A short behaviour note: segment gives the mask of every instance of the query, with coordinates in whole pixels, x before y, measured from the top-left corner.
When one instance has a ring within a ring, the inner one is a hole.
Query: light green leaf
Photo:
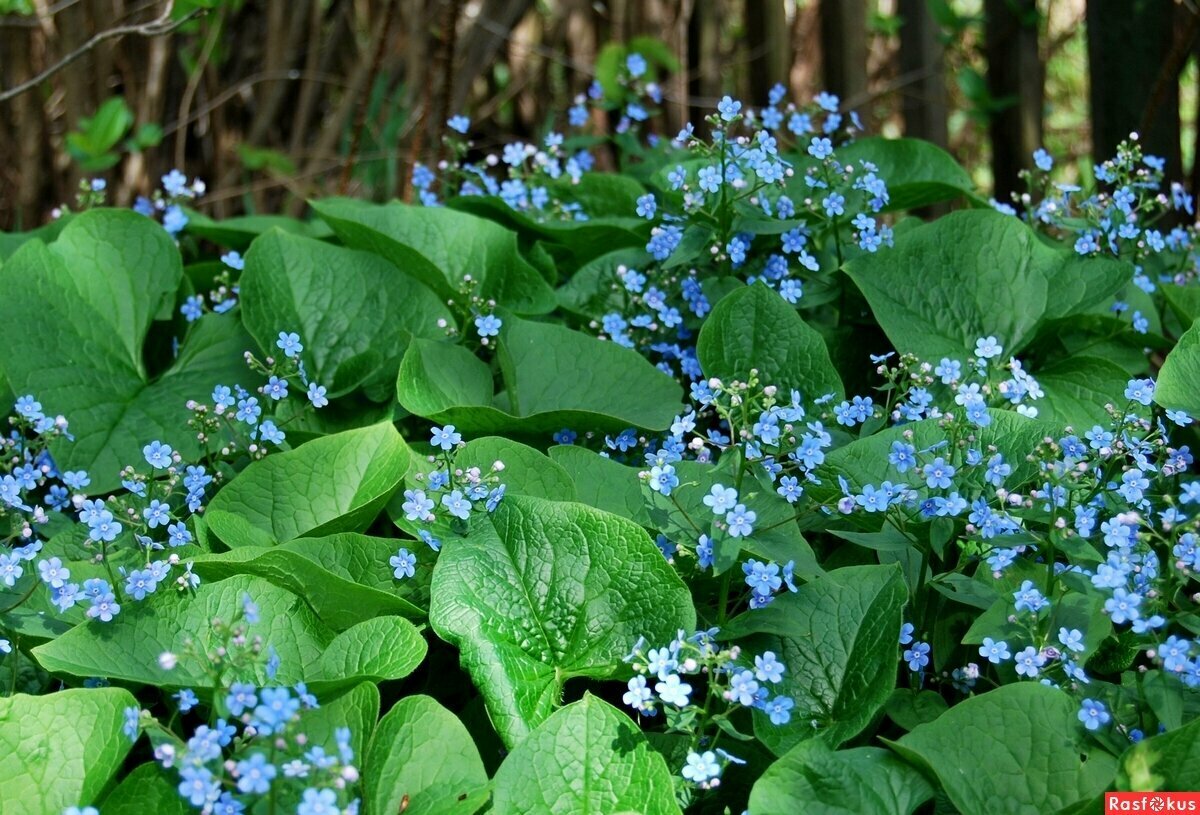
[[[691,629],[696,618],[687,589],[646,534],[634,522],[578,504],[557,503],[519,495],[505,499],[487,521],[473,523],[466,539],[446,540],[433,575],[430,621],[438,635],[460,649],[462,663],[484,695],[494,727],[508,745],[517,744],[559,705],[563,683],[571,677],[609,678],[624,669],[622,658],[641,635],[654,642],[670,640],[678,629]]]
[[[638,475],[638,468],[627,466],[582,447],[571,445],[558,445],[550,448],[549,453],[550,458],[565,469],[573,480],[579,501],[590,506],[625,517],[645,527],[652,526]]]
[[[472,815],[487,801],[489,779],[472,737],[457,717],[429,696],[417,695],[401,699],[379,723],[368,749],[363,774],[366,815],[403,812],[407,815]]]
[[[370,618],[387,615],[397,615],[413,619],[424,619],[428,595],[428,580],[396,580],[388,560],[403,545],[418,555],[417,576],[431,574],[435,554],[425,545],[352,533],[341,533],[319,538],[302,538],[275,546],[264,547],[248,546],[217,554],[202,554],[191,559],[195,565],[194,571],[205,580],[220,580],[239,574],[253,574],[304,597],[323,622],[339,632]]]
[[[889,746],[905,758],[936,776],[954,806],[965,815],[1004,813],[1008,815],[1042,815],[1094,798],[1109,786],[1115,773],[1117,760],[1090,742],[1076,716],[1079,704],[1063,691],[1033,682],[1020,682],[965,699],[929,724],[922,725]]]
[[[1124,370],[1108,360],[1096,357],[1076,356],[1037,372],[1035,376],[1045,393],[1045,397],[1035,403],[1039,419],[1065,426],[1070,425],[1080,433],[1095,424],[1108,424],[1111,420],[1105,405],[1122,405],[1126,401],[1123,393],[1129,378]]]
[[[888,700],[894,688],[899,653],[897,642],[908,592],[899,567],[891,566],[856,566],[839,569],[800,587],[798,592],[781,594],[770,606],[737,617],[727,626],[726,635],[738,637],[761,633],[772,636],[753,639],[753,651],[773,650],[788,669],[778,691],[796,701],[790,724],[779,726],[770,724],[765,715],[755,711],[755,733],[766,746],[779,756],[801,741],[818,736],[834,747],[862,732]]]
[[[503,432],[543,435],[569,426],[615,432],[630,426],[653,430],[665,430],[681,407],[682,391],[676,382],[633,351],[558,325],[530,322],[506,314],[496,353],[505,389],[494,396],[489,368],[463,347],[414,339],[401,363],[397,384],[398,401],[406,410],[438,424],[454,424],[461,432],[475,434]]]
[[[1197,320],[1180,338],[1174,349],[1169,352],[1159,372],[1154,399],[1160,405],[1166,408],[1185,411],[1194,416],[1200,416],[1200,388],[1196,387],[1200,380],[1200,320]]]
[[[583,699],[558,711],[526,738],[507,757],[494,778],[493,808],[496,813],[522,813],[526,815],[596,815],[637,811],[641,815],[677,815],[672,776],[661,754],[653,750],[630,718],[603,701],[587,693]]]
[[[1015,354],[1031,340],[1048,306],[1049,279],[1067,255],[1040,243],[1032,231],[1019,220],[991,210],[956,211],[898,237],[894,249],[864,255],[848,263],[845,271],[865,296],[879,323],[896,348],[934,362],[944,356],[960,359],[973,352],[977,338],[995,335],[1008,354]]]
[[[96,676],[163,687],[212,688],[213,678],[205,666],[182,659],[174,670],[167,672],[158,665],[159,654],[170,649],[178,652],[187,637],[200,638],[206,648],[216,644],[206,641],[213,617],[231,620],[239,611],[247,594],[260,608],[260,622],[249,626],[250,635],[259,635],[278,652],[281,662],[275,682],[286,686],[304,680],[317,692],[348,686],[366,679],[377,681],[405,677],[423,660],[427,645],[415,627],[401,617],[378,617],[358,624],[338,634],[321,622],[300,597],[260,578],[240,576],[199,586],[194,598],[171,591],[142,603],[129,602],[111,623],[88,622],[31,651],[40,664],[49,671],[84,677]],[[265,683],[266,675],[243,679]]]
[[[832,393],[839,400],[843,395],[843,387],[822,337],[802,320],[794,308],[764,284],[760,283],[731,292],[717,303],[701,329],[697,343],[697,353],[705,375],[727,381],[748,381],[752,369],[757,370],[759,381],[764,385],[777,385],[786,402],[788,389],[798,389],[806,401]]]
[[[973,194],[974,186],[969,175],[950,154],[934,144],[919,139],[905,138],[892,139],[880,137],[867,137],[838,148],[837,157],[842,163],[857,166],[865,160],[878,166],[877,175],[886,181],[890,199],[884,211],[898,211],[916,208]]]
[[[1200,719],[1196,719],[1181,728],[1147,738],[1129,748],[1121,758],[1120,789],[1137,791],[1176,790],[1200,790]]]
[[[188,219],[187,234],[205,239],[221,246],[244,252],[258,236],[274,230],[280,230],[289,234],[320,240],[326,240],[333,237],[333,231],[321,220],[305,221],[281,215],[259,214],[213,220],[202,213],[186,208]]]
[[[499,476],[509,495],[520,494],[560,501],[574,501],[576,497],[574,483],[566,470],[539,451],[526,445],[498,436],[488,436],[471,440],[455,456],[455,467],[465,469],[477,466],[484,475],[491,472],[495,462],[502,462],[503,468]]]
[[[239,285],[244,323],[265,353],[277,354],[276,339],[280,331],[299,332],[305,348],[303,355],[310,377],[328,386],[332,395],[344,393],[362,385],[390,388],[411,336],[444,340],[447,326],[454,326],[454,316],[434,292],[375,254],[352,250],[274,230],[256,239],[246,257],[246,265]]]
[[[76,441],[61,439],[50,444],[57,465],[64,470],[88,470],[95,493],[118,488],[122,467],[142,462],[141,448],[155,438],[168,443],[190,459],[200,452],[194,432],[188,429],[188,398],[206,399],[214,386],[247,374],[241,356],[248,343],[233,315],[208,316],[193,325],[172,367],[159,375],[148,372],[142,350],[152,319],[164,303],[172,302],[183,271],[178,250],[159,224],[130,211],[94,210],[75,216],[50,247],[36,241],[26,243],[0,270],[0,341],[6,350],[0,357],[0,367],[16,394],[34,393],[49,415],[65,415]],[[28,330],[29,315],[38,315],[40,330]]]
[[[99,808],[107,815],[145,815],[150,812],[156,815],[192,815],[195,811],[178,793],[174,770],[165,770],[153,761],[138,766],[127,775],[121,781],[104,800]]]
[[[0,776],[3,780],[4,792],[0,799],[0,810],[6,815],[41,815],[60,812],[67,807],[94,803],[120,765],[133,743],[123,732],[124,709],[138,704],[127,690],[115,688],[94,689],[73,689],[36,697],[22,694],[0,699]]]
[[[919,449],[927,449],[947,439],[946,430],[939,426],[938,420],[924,420],[888,429],[854,441],[828,453],[825,463],[817,470],[823,486],[815,486],[809,491],[823,499],[839,494],[837,477],[843,475],[852,491],[859,492],[865,484],[877,485],[884,480],[903,482],[905,477],[888,460],[888,453],[893,442],[912,434],[910,442]],[[972,428],[976,446],[983,451],[994,445],[1014,469],[1007,483],[1012,486],[1035,474],[1036,469],[1025,461],[1025,457],[1047,434],[1058,435],[1062,428],[1052,423],[1028,418],[1012,411],[993,409],[988,411],[993,420],[986,428]]]
[[[229,546],[268,546],[301,537],[317,537],[338,532],[363,530],[377,515],[403,479],[409,465],[409,449],[391,424],[385,423],[318,438],[290,451],[274,454],[252,464],[220,490],[210,503],[205,517],[212,532]]]
[[[516,234],[491,221],[443,207],[411,206],[397,202],[381,205],[349,199],[331,198],[312,202],[311,206],[331,227],[345,245],[379,254],[404,272],[423,283],[444,299],[461,299],[463,287],[520,314],[543,314],[555,307],[554,293],[536,269],[526,261],[519,251]]]
[[[809,740],[798,745],[769,767],[754,785],[749,801],[749,809],[756,815],[794,815],[798,802],[803,801],[805,815],[908,815],[933,796],[934,790],[921,774],[884,749],[869,746],[835,751],[821,740]]]

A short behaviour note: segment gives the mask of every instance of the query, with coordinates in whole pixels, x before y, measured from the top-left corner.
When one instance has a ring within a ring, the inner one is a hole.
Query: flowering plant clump
[[[53,815],[155,808],[232,815],[428,812],[791,812],[807,808],[1046,812],[1086,810],[1106,791],[1192,789],[1200,728],[1200,479],[1195,462],[1200,346],[1193,199],[1133,137],[1083,185],[1044,150],[1032,157],[1028,193],[989,207],[952,156],[929,143],[873,137],[835,95],[796,104],[779,85],[763,100],[716,99],[704,119],[665,133],[674,57],[643,38],[602,50],[592,82],[539,134],[491,147],[490,124],[455,113],[424,162],[407,170],[415,203],[313,199],[311,217],[214,221],[203,215],[205,184],[174,170],[133,211],[105,206],[107,181],[88,179],[45,231],[0,237],[0,379],[8,418],[0,449],[0,739],[14,756],[2,798]],[[932,218],[933,204],[972,202]]]

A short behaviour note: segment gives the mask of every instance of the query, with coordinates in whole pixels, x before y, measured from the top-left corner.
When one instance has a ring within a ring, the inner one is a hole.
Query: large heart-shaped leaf
[[[229,546],[268,546],[301,537],[317,537],[343,531],[361,531],[375,518],[407,472],[410,458],[407,446],[390,422],[318,438],[290,451],[271,455],[249,466],[216,494],[204,515],[212,531]]]
[[[751,810],[756,815],[793,815],[798,801],[804,801],[804,811],[813,815],[908,815],[933,796],[934,790],[919,772],[886,750],[874,746],[834,751],[823,740],[813,739],[799,744],[767,769],[754,785],[749,802]]]
[[[1200,719],[1194,719],[1185,726],[1143,740],[1134,745],[1122,755],[1120,788],[1139,791],[1158,790],[1200,790]]]
[[[837,157],[842,163],[856,165],[868,160],[877,167],[877,174],[886,181],[890,199],[885,211],[897,211],[915,208],[960,197],[973,195],[974,185],[967,171],[961,167],[949,153],[934,144],[919,139],[901,138],[867,137],[838,148]]]
[[[462,662],[483,693],[491,719],[504,741],[515,745],[557,708],[564,681],[572,677],[610,677],[622,669],[622,658],[640,636],[666,643],[679,628],[690,629],[696,617],[686,588],[645,532],[631,521],[578,504],[551,501],[515,495],[501,503],[488,522],[473,523],[466,539],[446,541],[435,569],[431,591],[430,621],[438,635],[460,649]]]
[[[507,757],[494,778],[493,807],[497,813],[522,813],[526,815],[601,815],[605,813],[637,812],[641,815],[677,815],[672,776],[661,754],[652,749],[631,719],[603,701],[587,693],[583,699],[558,711],[526,738]]]
[[[115,688],[67,690],[39,697],[21,694],[0,699],[0,773],[5,789],[0,798],[0,810],[6,815],[42,815],[61,812],[68,807],[92,804],[120,766],[133,743],[122,731],[125,708],[138,704],[127,690]]]
[[[365,804],[367,813],[391,813],[403,811],[407,815],[470,815],[478,810],[488,798],[488,777],[478,750],[467,730],[455,715],[429,696],[417,695],[401,699],[379,723],[368,749],[364,769]]]
[[[204,638],[213,618],[233,619],[247,595],[260,607],[260,621],[248,627],[252,635],[259,635],[278,652],[281,663],[273,682],[287,686],[303,680],[318,690],[343,687],[368,679],[377,681],[405,677],[423,660],[427,645],[413,624],[398,616],[372,618],[337,634],[320,620],[300,597],[258,577],[240,576],[198,587],[195,598],[172,592],[143,603],[128,602],[110,623],[86,622],[31,652],[46,670],[82,677],[99,677],[164,687],[212,688],[214,679],[205,666],[182,659],[173,671],[165,671],[157,660],[164,651],[179,651],[186,638]],[[256,677],[259,683],[267,681],[265,675]]]
[[[730,623],[726,635],[770,634],[754,642],[756,650],[774,650],[788,667],[780,691],[794,699],[796,710],[789,725],[775,726],[756,711],[755,733],[775,754],[782,754],[804,739],[820,736],[833,747],[860,733],[888,700],[895,686],[895,676],[899,653],[896,646],[908,593],[899,567],[893,566],[860,566],[841,568],[801,587],[797,593],[783,595],[765,609],[748,612]]]
[[[1070,425],[1080,433],[1094,424],[1107,425],[1111,420],[1105,405],[1122,405],[1125,400],[1123,393],[1129,378],[1126,372],[1113,362],[1097,357],[1077,356],[1062,361],[1048,368],[1036,372],[1036,379],[1045,392],[1045,398],[1037,402],[1038,418],[1065,426]]]
[[[1046,245],[1020,220],[989,210],[958,211],[904,234],[889,251],[862,255],[846,265],[846,272],[866,297],[878,322],[897,349],[935,362],[943,356],[963,358],[973,352],[977,338],[995,336],[1009,354],[1015,354],[1031,341],[1043,318],[1061,318],[1077,312],[1111,294],[1129,277],[1128,265],[1104,260],[1097,264],[1097,276],[1086,281],[1078,279],[1081,268],[1071,252]]]
[[[203,554],[193,558],[196,573],[206,580],[219,580],[239,574],[255,574],[304,598],[327,625],[339,631],[376,616],[398,615],[418,620],[426,615],[423,607],[427,602],[427,581],[396,580],[388,560],[402,544],[394,539],[371,537],[355,533],[342,533],[318,538],[302,538],[278,545],[266,547],[247,546],[218,554]],[[427,572],[434,560],[433,553],[422,545],[409,547],[424,563],[418,565],[418,573]]]
[[[551,311],[555,304],[554,292],[538,272],[520,253],[516,234],[489,220],[442,207],[411,206],[397,202],[381,205],[349,199],[333,198],[312,202],[312,207],[331,227],[345,245],[380,255],[445,299],[461,300],[463,287],[520,314],[539,314]]]
[[[951,802],[964,815],[999,813],[1039,815],[1093,799],[1111,784],[1116,770],[1116,759],[1089,743],[1077,718],[1078,704],[1063,691],[1031,682],[1003,686],[955,705],[932,722],[919,726],[890,746],[910,762],[916,762],[937,777]]]
[[[247,328],[264,351],[274,354],[276,338],[281,331],[297,331],[304,339],[304,356],[310,376],[329,387],[332,394],[343,393],[363,384],[390,389],[410,337],[445,338],[447,326],[454,326],[454,316],[433,291],[375,254],[348,249],[274,230],[257,239],[246,256],[246,266],[240,282],[243,317]]]
[[[806,324],[792,307],[763,283],[734,290],[718,302],[702,328],[697,344],[697,353],[705,376],[726,380],[749,381],[751,369],[757,371],[759,380],[764,385],[774,385],[782,389],[798,389],[805,399],[811,400],[830,394],[840,399],[844,393],[842,383],[830,359],[829,352],[820,334]]]
[[[401,363],[397,384],[398,400],[405,409],[439,424],[453,424],[461,431],[478,434],[504,431],[523,434],[548,433],[567,427],[617,431],[632,426],[652,430],[665,430],[681,407],[682,392],[677,383],[635,352],[558,325],[527,321],[508,315],[500,332],[497,355],[505,390],[493,395],[493,377],[488,367],[464,347],[414,339]]]
[[[1200,320],[1197,320],[1180,338],[1174,349],[1169,352],[1159,373],[1154,399],[1157,403],[1167,408],[1186,411],[1194,416],[1200,416],[1200,388],[1196,387],[1200,380]]]
[[[173,365],[166,372],[151,374],[143,358],[143,346],[152,321],[164,303],[172,302],[183,272],[178,249],[158,224],[129,211],[93,210],[73,218],[52,245],[29,241],[0,269],[0,341],[5,349],[0,366],[15,393],[35,395],[48,413],[65,415],[76,441],[56,440],[50,447],[60,468],[88,470],[94,491],[102,492],[119,487],[121,468],[141,461],[141,448],[153,439],[164,440],[189,457],[199,452],[186,403],[189,398],[205,399],[217,383],[232,383],[247,372],[241,356],[249,343],[233,316],[208,316],[193,324]],[[37,315],[38,330],[29,329],[30,315]]]

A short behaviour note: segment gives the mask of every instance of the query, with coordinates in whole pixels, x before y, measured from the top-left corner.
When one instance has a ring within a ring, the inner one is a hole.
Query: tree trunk
[[[1148,104],[1155,106],[1144,133],[1139,134],[1145,152],[1166,158],[1168,178],[1179,178],[1182,164],[1180,144],[1179,95],[1178,76],[1168,77],[1159,94],[1153,94],[1159,75],[1173,50],[1175,4],[1170,0],[1088,0],[1086,17],[1091,88],[1093,155],[1098,162],[1113,157],[1118,143],[1140,128]]]
[[[756,106],[765,105],[770,88],[777,82],[788,84],[788,74],[791,65],[790,34],[786,17],[785,0],[749,0],[746,4],[746,17],[750,98],[750,102]]]
[[[865,98],[867,90],[867,12],[865,0],[820,0],[820,22],[823,50],[823,68],[825,89],[840,96],[844,100]]]
[[[1019,171],[1032,166],[1032,154],[1042,143],[1044,91],[1044,71],[1038,51],[1038,13],[1035,0],[985,0],[987,73],[988,89],[993,102],[999,103],[991,115],[989,128],[992,147],[992,164],[995,196],[1001,200],[1020,188]]]
[[[939,28],[929,9],[929,0],[899,0],[898,10],[902,20],[900,35],[900,75],[904,131],[906,136],[924,139],[944,148],[948,147],[947,108],[947,94],[944,63],[944,48],[941,41]]]

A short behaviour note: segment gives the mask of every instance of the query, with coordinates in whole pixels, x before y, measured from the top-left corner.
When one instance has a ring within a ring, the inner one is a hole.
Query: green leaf
[[[490,472],[497,461],[504,464],[499,476],[509,495],[522,494],[558,501],[573,501],[577,499],[574,483],[568,472],[540,451],[521,443],[497,436],[488,436],[471,440],[455,455],[455,468],[468,469],[476,466],[485,475]]]
[[[246,594],[259,606],[261,621],[248,627],[250,632],[275,648],[282,662],[273,682],[287,686],[305,680],[316,693],[348,686],[366,679],[377,681],[404,677],[424,659],[426,643],[412,623],[396,616],[373,618],[337,634],[320,621],[300,597],[262,579],[245,575],[199,586],[194,598],[173,591],[142,603],[129,602],[111,623],[89,622],[81,624],[55,640],[33,649],[32,654],[46,670],[82,677],[99,677],[171,688],[212,689],[214,681],[206,666],[183,660],[169,673],[157,664],[161,652],[180,648],[187,637],[199,637],[207,648],[216,644],[206,640],[214,616],[229,621],[239,612]],[[238,678],[264,683],[266,675]]]
[[[213,220],[202,213],[184,208],[188,217],[187,234],[205,239],[221,246],[243,251],[260,235],[277,229],[290,234],[321,240],[333,238],[333,231],[322,220],[305,221],[281,215],[251,215]]]
[[[654,642],[670,640],[678,629],[692,629],[695,619],[689,592],[645,532],[631,521],[578,504],[559,503],[515,495],[504,500],[486,522],[473,523],[466,540],[446,540],[434,572],[429,619],[438,635],[460,649],[462,662],[485,697],[491,720],[506,744],[515,745],[553,712],[560,702],[563,683],[571,677],[608,678],[623,670],[622,658],[641,635]]]
[[[425,284],[443,299],[461,299],[463,287],[520,314],[540,314],[550,312],[555,306],[554,293],[536,269],[526,261],[519,251],[516,234],[488,220],[443,207],[410,206],[397,202],[381,205],[348,199],[332,198],[311,202],[311,206],[332,228],[344,245],[381,255],[407,274]]]
[[[923,420],[898,427],[894,427],[854,441],[830,452],[817,473],[824,485],[811,487],[810,492],[822,500],[838,494],[837,476],[845,477],[852,492],[858,492],[867,484],[878,484],[884,480],[904,481],[904,477],[888,460],[888,452],[893,442],[913,434],[909,442],[919,449],[927,449],[948,439],[938,420]],[[1037,470],[1023,459],[1048,434],[1058,435],[1062,428],[1051,423],[1027,418],[1013,411],[993,409],[988,411],[993,420],[986,428],[972,428],[976,447],[985,450],[994,445],[1015,470],[1008,481],[1010,487],[1035,474]]]
[[[681,407],[682,392],[678,384],[636,352],[558,325],[530,322],[506,314],[496,352],[505,390],[493,396],[492,376],[487,366],[463,347],[414,339],[402,361],[397,382],[398,401],[406,410],[438,424],[453,424],[462,432],[472,434],[503,432],[543,435],[569,426],[615,432],[630,426],[652,430],[665,430]]]
[[[1175,790],[1200,790],[1200,718],[1180,728],[1145,739],[1129,748],[1121,758],[1121,771],[1120,788],[1136,791]]]
[[[1182,324],[1190,326],[1200,315],[1200,287],[1192,286],[1182,286],[1170,284],[1164,284],[1161,288],[1164,298]],[[3,253],[2,248],[0,248],[0,257]],[[4,236],[0,236],[1,242]]]
[[[41,815],[60,812],[67,807],[89,804],[97,800],[102,790],[120,766],[133,743],[123,732],[124,709],[138,704],[127,690],[115,688],[73,689],[36,697],[22,694],[0,699],[0,776],[4,782],[3,815]]]
[[[313,379],[328,386],[332,395],[342,394],[364,384],[389,390],[411,336],[444,340],[447,326],[454,327],[454,317],[435,293],[376,255],[343,248],[274,230],[257,239],[249,251],[240,284],[243,321],[265,353],[277,353],[276,338],[281,331],[297,331],[303,339],[308,373]]]
[[[654,260],[643,248],[624,248],[612,251],[595,258],[580,267],[557,291],[558,302],[561,308],[590,319],[601,320],[605,314],[623,309],[622,289],[614,287],[618,280],[617,269],[622,266],[631,269],[643,268]]]
[[[1048,307],[1049,277],[1068,256],[1039,242],[1033,232],[1018,219],[990,210],[956,211],[898,237],[894,249],[860,256],[847,264],[845,271],[865,296],[875,316],[895,348],[935,362],[943,356],[961,358],[972,353],[978,338],[995,335],[1008,354],[1015,354],[1029,342]]]
[[[482,760],[471,736],[457,717],[429,696],[417,695],[401,699],[379,723],[366,754],[363,776],[366,813],[394,813],[403,811],[407,815],[472,815],[487,801],[489,781]]]
[[[1200,388],[1196,387],[1200,379],[1200,320],[1196,320],[1180,338],[1174,349],[1169,352],[1159,372],[1154,399],[1160,405],[1166,408],[1185,411],[1194,416],[1200,415]]]
[[[877,174],[886,181],[890,199],[884,211],[901,211],[974,194],[974,186],[968,173],[947,152],[933,144],[919,139],[899,138],[867,137],[838,148],[837,157],[844,164],[858,165],[864,161],[872,162],[878,167]]]
[[[35,394],[48,414],[66,416],[76,440],[57,439],[49,446],[60,469],[89,471],[94,492],[102,493],[119,487],[122,467],[142,462],[142,447],[155,438],[170,444],[190,460],[201,452],[193,431],[188,429],[188,398],[205,399],[217,383],[234,381],[247,372],[241,357],[248,341],[232,315],[209,315],[193,325],[171,369],[157,375],[148,372],[142,350],[152,319],[164,302],[172,302],[183,272],[177,247],[158,224],[131,211],[93,210],[76,216],[50,247],[35,241],[25,244],[0,270],[0,340],[5,348],[0,365],[14,392]],[[38,315],[40,330],[28,330],[30,314]]]
[[[718,536],[714,544],[713,574],[720,574],[736,565],[742,551],[783,564],[789,561],[795,561],[795,574],[803,579],[823,573],[811,548],[800,532],[794,519],[796,514],[794,508],[771,489],[766,489],[752,478],[746,478],[739,500],[757,515],[755,534],[745,538],[736,538],[726,535]],[[707,530],[713,511],[702,502],[716,484],[729,486],[736,482],[735,468],[739,459],[728,457],[733,466],[723,463],[715,465],[683,460],[674,465],[681,483],[668,499],[645,488],[642,493],[657,528],[665,531],[664,516],[671,519],[675,528],[680,529],[690,536],[699,537],[695,525]]]
[[[1123,405],[1126,400],[1123,394],[1129,378],[1126,372],[1111,361],[1097,357],[1075,356],[1037,372],[1036,379],[1045,392],[1045,398],[1036,402],[1039,419],[1065,426],[1070,425],[1081,432],[1095,424],[1109,424],[1111,418],[1105,408],[1106,405]]]
[[[342,533],[318,538],[302,538],[271,547],[245,546],[226,553],[201,555],[191,558],[196,572],[203,580],[220,580],[239,574],[256,575],[305,598],[323,622],[335,630],[344,630],[360,622],[377,616],[396,615],[417,619],[425,618],[424,606],[428,601],[427,581],[396,580],[388,560],[406,542],[351,533]],[[431,572],[434,556],[423,544],[407,547],[418,555],[418,575]]]
[[[494,779],[493,810],[498,813],[520,812],[526,815],[600,815],[604,813],[638,812],[642,815],[678,815],[671,774],[662,755],[652,749],[631,719],[602,700],[587,693],[584,698],[558,711],[518,745],[503,762]]]
[[[315,439],[295,449],[254,462],[215,495],[204,515],[212,532],[229,546],[268,546],[301,537],[317,537],[343,531],[361,531],[377,516],[389,497],[401,483],[410,463],[407,445],[389,422]]]
[[[899,567],[891,566],[856,566],[839,569],[799,588],[799,592],[782,594],[768,607],[736,617],[727,627],[726,634],[737,638],[759,633],[772,636],[755,640],[754,651],[773,650],[789,668],[778,691],[796,701],[791,723],[783,726],[771,725],[763,714],[755,712],[755,733],[766,746],[779,756],[801,741],[818,736],[834,747],[862,732],[888,700],[894,688],[899,652],[896,645],[908,592]]]
[[[934,790],[921,774],[884,749],[871,747],[834,751],[821,740],[810,740],[799,744],[767,769],[754,785],[749,801],[749,809],[756,815],[795,815],[798,802],[803,802],[803,812],[813,815],[908,815],[933,796]]]
[[[1056,811],[1098,796],[1112,782],[1117,760],[1091,744],[1077,718],[1078,703],[1060,690],[1032,682],[1020,682],[968,698],[934,720],[890,744],[904,759],[918,764],[937,777],[954,806],[965,815],[1002,812],[1035,815]]]
[[[799,389],[805,399],[810,400],[832,393],[839,400],[844,395],[841,381],[831,362],[828,350],[821,336],[803,321],[792,306],[762,283],[731,292],[717,303],[701,329],[697,344],[697,353],[705,375],[727,381],[748,381],[752,369],[757,370],[760,383],[779,387],[786,401],[787,389]]]
[[[1133,276],[1133,265],[1127,261],[1104,257],[1081,257],[1073,251],[1060,251],[1060,259],[1057,265],[1050,267],[1049,280],[1049,293],[1044,320],[1059,320],[1090,311],[1113,295],[1124,285],[1130,282]]]
[[[573,480],[578,500],[582,503],[632,520],[645,527],[650,527],[652,523],[645,502],[637,468],[627,466],[582,447],[571,445],[559,445],[550,448],[549,453],[551,459],[565,469]]]
[[[150,812],[160,815],[192,815],[195,811],[179,794],[176,781],[172,781],[172,771],[165,770],[156,763],[148,762],[135,767],[104,800],[101,808],[106,815],[145,815]]]

